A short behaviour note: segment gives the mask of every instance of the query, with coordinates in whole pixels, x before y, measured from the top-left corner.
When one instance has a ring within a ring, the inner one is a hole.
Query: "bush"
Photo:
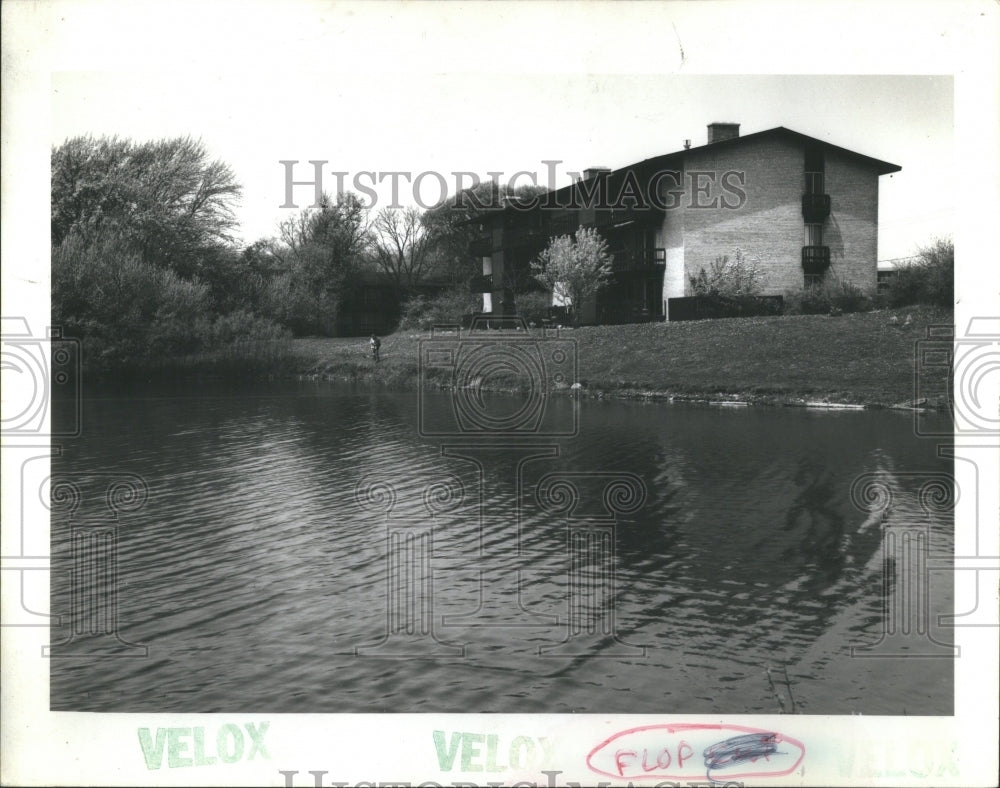
[[[784,309],[782,296],[719,296],[693,296],[672,298],[668,300],[669,320],[674,321],[763,316],[773,316],[782,314]]]
[[[202,350],[209,343],[210,299],[208,288],[201,282],[184,279],[172,270],[157,267],[141,259],[116,237],[109,235],[87,240],[74,233],[52,251],[52,313],[54,322],[62,326],[68,335],[80,338],[84,344],[84,362],[91,366],[108,367],[141,364],[166,354],[186,354]]]
[[[239,309],[216,319],[211,328],[211,342],[213,350],[210,356],[215,363],[229,364],[244,372],[263,371],[273,372],[277,369],[276,362],[287,359],[291,356],[290,331],[272,320],[255,314],[245,309]]]
[[[873,303],[872,298],[859,286],[849,281],[840,280],[833,285],[832,304],[833,308],[839,309],[844,313],[866,312],[871,310]]]
[[[523,318],[529,326],[540,325],[548,316],[552,298],[548,292],[533,291],[520,294],[515,297],[517,314]]]
[[[738,246],[731,262],[727,256],[718,256],[708,269],[702,268],[697,275],[689,278],[692,294],[696,296],[756,296],[760,290],[759,257],[748,258]]]
[[[785,298],[786,314],[826,314],[835,315],[870,311],[873,305],[873,299],[859,286],[849,281],[830,278],[817,285],[809,286],[799,293],[788,293]]]
[[[146,352],[151,357],[181,355],[199,351],[211,344],[209,308],[209,294],[207,286],[200,282],[193,282],[181,278],[171,270],[160,271],[158,287],[159,302],[156,311],[145,332]]]
[[[481,307],[481,295],[471,294],[466,288],[460,287],[450,290],[444,291],[432,297],[428,297],[420,295],[411,297],[403,306],[399,329],[418,330],[429,330],[435,325],[446,325],[461,324],[463,316],[472,313]]]
[[[807,286],[800,295],[796,305],[794,297],[790,299],[790,309],[806,315],[821,314],[828,314],[832,306],[829,287],[824,284]]]
[[[890,281],[885,296],[887,304],[892,307],[898,307],[919,304],[927,304],[939,306],[952,306],[954,302],[954,245],[950,239],[938,239],[928,245],[919,248],[916,259],[908,265],[898,268],[895,275]]]
[[[274,354],[274,344],[286,340],[288,332],[272,321],[244,308],[219,316],[213,314],[209,286],[196,279],[185,279],[171,269],[158,267],[145,261],[110,234],[86,240],[74,232],[52,251],[52,319],[70,335],[82,340],[84,365],[95,371],[162,368],[189,358],[209,355],[219,357],[237,353],[254,360],[259,353]]]
[[[245,309],[240,309],[217,318],[211,328],[211,337],[213,346],[223,346],[246,342],[262,342],[283,340],[289,338],[289,331],[268,318],[260,317]]]

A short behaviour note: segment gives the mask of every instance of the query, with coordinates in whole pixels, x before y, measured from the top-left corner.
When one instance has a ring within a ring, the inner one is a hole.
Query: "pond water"
[[[953,521],[947,488],[952,461],[938,457],[936,442],[914,437],[910,416],[895,412],[834,412],[762,407],[737,408],[549,398],[544,404],[553,424],[580,423],[577,436],[511,440],[421,435],[421,426],[453,420],[452,395],[360,391],[332,383],[306,381],[241,388],[109,392],[83,401],[83,431],[53,460],[52,611],[64,617],[52,633],[51,708],[102,711],[685,713],[952,714],[953,662],[937,614],[952,612],[950,573],[922,570],[924,545],[931,560],[946,560],[953,550]],[[519,401],[497,397],[499,411],[518,414]],[[56,485],[76,489],[68,507]]]

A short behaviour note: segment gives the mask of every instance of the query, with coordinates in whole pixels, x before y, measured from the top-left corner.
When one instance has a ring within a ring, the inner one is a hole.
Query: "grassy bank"
[[[926,327],[953,323],[952,311],[928,306],[907,308],[838,316],[793,316],[586,327],[560,333],[576,340],[583,393],[593,396],[642,397],[794,404],[816,401],[886,407],[913,401],[915,343],[926,336]],[[372,364],[366,338],[296,339],[291,346],[303,374],[407,389],[418,385],[418,342],[425,334],[403,331],[382,339],[381,363]],[[940,369],[922,373],[922,391],[937,392],[926,401],[926,407],[944,407],[946,376]],[[448,379],[442,374],[430,382],[447,386]]]
[[[82,350],[83,380],[88,385],[96,384],[102,386],[136,382],[168,383],[172,382],[197,383],[216,380],[237,381],[251,381],[293,377],[301,373],[302,359],[298,354],[290,338],[235,341],[221,348],[188,355],[155,355],[135,361],[105,361],[84,342]]]

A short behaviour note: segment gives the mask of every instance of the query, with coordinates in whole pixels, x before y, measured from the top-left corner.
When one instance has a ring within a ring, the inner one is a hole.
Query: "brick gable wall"
[[[831,249],[831,265],[826,276],[851,282],[874,293],[877,274],[878,174],[845,156],[831,152],[826,155],[826,188],[831,197],[831,214],[824,227],[824,242]]]
[[[666,248],[668,262],[664,285],[663,299],[690,294],[689,278],[721,256],[732,258],[736,247],[759,257],[763,294],[774,295],[803,290],[804,280],[800,253],[805,241],[805,226],[800,203],[804,188],[804,151],[801,143],[779,138],[754,139],[736,146],[707,147],[685,157],[684,194],[678,207],[669,210],[657,234],[657,245]],[[850,281],[872,291],[876,285],[878,173],[835,151],[826,152],[826,192],[831,195],[832,210],[824,225],[824,244],[831,248],[831,266],[826,275]],[[736,195],[723,187],[722,178],[730,171],[744,174],[742,186],[734,175],[729,182],[741,187],[747,198],[738,208],[725,208],[723,202],[736,203]],[[698,178],[698,182],[710,187],[708,194],[693,195],[696,172],[712,173]],[[696,198],[698,203],[718,207],[695,207]]]

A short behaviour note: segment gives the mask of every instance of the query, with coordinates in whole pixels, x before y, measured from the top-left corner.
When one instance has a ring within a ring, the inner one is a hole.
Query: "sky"
[[[137,70],[67,71],[52,73],[50,143],[56,145],[77,134],[118,135],[143,140],[186,134],[202,139],[212,155],[230,163],[245,191],[238,212],[244,242],[275,234],[278,222],[286,217],[284,160],[297,160],[295,180],[313,180],[312,160],[324,160],[324,188],[336,190],[335,171],[346,172],[347,187],[358,172],[442,172],[451,193],[455,188],[454,171],[472,171],[485,181],[494,170],[505,180],[522,169],[547,179],[546,160],[556,160],[556,186],[570,182],[569,172],[595,165],[617,167],[682,148],[687,138],[696,146],[706,141],[706,124],[717,120],[741,123],[741,135],[781,125],[902,167],[902,172],[880,178],[879,260],[910,256],[918,245],[953,232],[954,192],[953,78],[949,76],[785,75],[717,75],[441,72],[317,72],[302,74],[255,72],[205,74],[148,69]],[[430,205],[440,197],[440,180],[427,175],[420,184],[419,202]],[[416,204],[413,188],[400,178],[399,205]],[[379,207],[392,203],[389,175],[377,190]],[[312,188],[296,187],[294,194],[298,206],[312,202]]]

